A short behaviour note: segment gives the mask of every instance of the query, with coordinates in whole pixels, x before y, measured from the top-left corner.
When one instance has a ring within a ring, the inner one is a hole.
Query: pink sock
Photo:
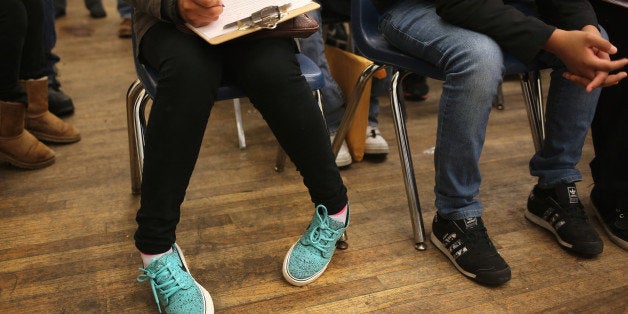
[[[347,217],[348,208],[346,204],[341,211],[335,214],[331,215],[329,215],[330,219],[340,222],[344,224],[346,223]]]
[[[141,253],[141,257],[145,268],[146,267],[153,261],[151,260],[153,260],[161,257],[167,254],[172,253],[172,248],[169,249],[169,250],[163,253],[157,254],[146,254],[139,252]]]

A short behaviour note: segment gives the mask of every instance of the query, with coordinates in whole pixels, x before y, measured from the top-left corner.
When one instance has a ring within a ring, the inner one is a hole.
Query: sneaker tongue
[[[468,229],[472,229],[476,227],[477,227],[478,224],[477,217],[470,217],[472,218],[467,218],[463,220],[465,225],[465,229],[470,230]]]
[[[558,185],[555,190],[556,195],[560,204],[577,204],[580,202],[578,196],[577,190],[575,184],[571,183],[566,185]]]

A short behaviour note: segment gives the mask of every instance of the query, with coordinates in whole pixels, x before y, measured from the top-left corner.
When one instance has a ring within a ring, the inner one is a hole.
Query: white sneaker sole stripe
[[[291,284],[297,286],[303,286],[308,284],[312,282],[321,276],[328,266],[331,259],[327,263],[322,269],[313,275],[307,278],[303,279],[294,278],[288,271],[289,265],[289,258],[293,249],[298,242],[294,242],[296,243],[291,246],[284,259],[282,270],[283,275],[286,280]]]
[[[448,249],[442,244],[434,234],[435,233],[431,233],[430,238],[431,242],[442,252],[446,255],[449,259],[460,272],[466,276],[472,278],[476,278],[476,275],[472,273],[466,271],[459,266],[455,260],[455,258],[450,254]]]
[[[551,225],[545,220],[539,217],[532,213],[528,210],[526,210],[524,215],[527,219],[536,224],[549,231],[553,233],[560,245],[565,246],[563,247],[571,248],[574,246],[562,240],[555,230],[552,225]]]

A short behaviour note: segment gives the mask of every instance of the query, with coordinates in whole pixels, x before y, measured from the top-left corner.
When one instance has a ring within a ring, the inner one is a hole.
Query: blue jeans
[[[44,46],[47,60],[46,75],[50,77],[52,80],[56,80],[57,73],[55,67],[56,63],[60,62],[60,57],[54,53],[52,51],[56,44],[55,16],[54,0],[44,0]]]
[[[478,163],[484,142],[489,113],[504,72],[503,53],[498,44],[487,36],[446,23],[436,13],[432,1],[418,0],[405,0],[398,3],[382,16],[380,28],[389,42],[408,54],[429,62],[442,69],[445,80],[439,105],[435,157],[435,205],[439,213],[447,219],[459,219],[482,216],[482,203],[478,198],[481,179]],[[554,55],[542,52],[539,57],[544,63],[553,66],[546,110],[546,137],[543,149],[535,154],[530,161],[530,173],[538,178],[539,185],[548,186],[562,182],[568,183],[582,180],[576,165],[580,159],[585,137],[594,114],[600,89],[588,93],[582,88],[561,77],[566,68]]]
[[[118,0],[117,3],[117,10],[121,18],[126,19],[130,19],[132,15],[133,8],[130,4],[123,0]]]
[[[329,66],[325,54],[325,44],[322,35],[322,27],[319,30],[308,38],[300,39],[300,44],[301,52],[314,61],[318,65],[322,72],[324,80],[324,86],[321,90],[323,109],[328,130],[331,133],[337,131],[345,111],[344,106],[344,96],[340,88],[330,72]],[[317,9],[307,14],[319,23],[318,24],[322,26],[321,10]]]
[[[328,63],[325,54],[325,44],[322,34],[322,26],[316,33],[307,38],[300,39],[301,52],[311,59],[318,65],[322,72],[324,80],[324,86],[321,90],[323,109],[329,133],[337,131],[339,127],[345,111],[345,98],[340,88],[330,72]],[[373,78],[372,90],[369,109],[368,124],[375,127],[378,125],[379,103],[377,97],[383,94],[382,89],[387,92],[387,86],[390,79],[388,77],[381,80]],[[349,15],[350,6],[347,0],[340,1],[336,0],[329,1],[321,0],[314,0],[318,3],[327,11],[333,12],[344,15]],[[317,21],[319,25],[323,25],[321,13],[321,9],[308,12],[308,15]]]

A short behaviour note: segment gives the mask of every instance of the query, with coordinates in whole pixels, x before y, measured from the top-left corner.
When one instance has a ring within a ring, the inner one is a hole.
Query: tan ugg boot
[[[54,143],[71,143],[79,141],[81,138],[79,132],[74,126],[63,121],[48,111],[48,81],[46,77],[30,80],[19,80],[27,94],[28,98],[28,105],[26,111],[26,129],[30,131],[35,137],[42,141]]]
[[[0,101],[0,161],[5,161],[17,167],[29,169],[36,169],[46,167],[55,163],[55,156],[53,151],[38,140],[34,136],[24,129],[26,108],[24,104],[20,103]]]

